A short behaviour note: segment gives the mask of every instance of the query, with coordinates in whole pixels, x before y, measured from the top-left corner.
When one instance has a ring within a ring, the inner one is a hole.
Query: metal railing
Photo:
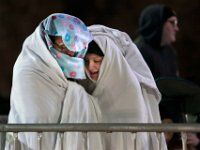
[[[4,147],[5,137],[6,132],[12,132],[16,134],[16,139],[17,137],[17,133],[20,132],[39,132],[37,133],[46,132],[58,132],[62,133],[67,132],[107,132],[129,132],[133,133],[140,132],[155,132],[159,133],[166,132],[180,132],[182,136],[183,148],[183,150],[184,150],[188,149],[186,148],[187,132],[200,132],[200,124],[195,123],[182,123],[174,124],[176,123],[166,124],[152,123],[148,124],[138,123],[108,123],[110,124],[99,123],[97,124],[93,123],[83,124],[85,123],[78,124],[74,124],[70,123],[68,124],[0,124],[0,137],[1,145],[0,150],[3,150]]]

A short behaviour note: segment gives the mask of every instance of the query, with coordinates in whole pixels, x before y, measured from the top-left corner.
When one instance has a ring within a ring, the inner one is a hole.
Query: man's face
[[[161,45],[164,45],[169,44],[176,41],[176,32],[179,31],[178,22],[178,20],[176,16],[171,16],[173,17],[168,18],[166,22],[164,23],[163,27],[162,36]]]

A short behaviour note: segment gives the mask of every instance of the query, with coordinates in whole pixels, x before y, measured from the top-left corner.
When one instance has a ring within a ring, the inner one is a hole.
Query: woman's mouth
[[[97,80],[98,76],[98,72],[90,72],[90,76],[93,80]]]

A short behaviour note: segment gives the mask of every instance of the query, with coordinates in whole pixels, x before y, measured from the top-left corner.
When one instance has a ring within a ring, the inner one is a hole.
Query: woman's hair
[[[89,43],[87,53],[85,54],[95,54],[99,56],[104,56],[103,52],[102,51],[99,46],[98,46],[94,40],[93,40]]]
[[[56,36],[48,35],[50,39],[53,44],[55,43],[55,40]],[[61,37],[61,36],[60,35],[60,37]]]
[[[169,7],[167,6],[166,5],[163,9],[163,20],[164,22],[169,18],[173,16],[176,16],[176,12]]]

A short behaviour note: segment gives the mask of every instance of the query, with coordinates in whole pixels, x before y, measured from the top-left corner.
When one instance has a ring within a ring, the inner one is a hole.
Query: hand
[[[197,146],[199,144],[200,140],[197,136],[196,133],[188,133],[187,136],[187,144],[189,144],[193,146]]]

